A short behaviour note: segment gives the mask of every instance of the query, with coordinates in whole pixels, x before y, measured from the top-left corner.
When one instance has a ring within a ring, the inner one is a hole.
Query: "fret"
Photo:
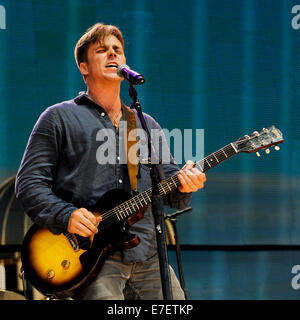
[[[130,215],[130,208],[126,202],[123,204],[123,205],[125,216],[124,214],[124,218]],[[129,208],[129,212],[128,214],[128,210]]]
[[[172,191],[172,188],[168,182],[166,184],[170,191]]]
[[[204,166],[201,166],[200,163],[202,160],[198,161],[195,165],[197,168],[198,166],[198,170],[199,168],[201,172],[204,172]]]
[[[206,157],[205,159],[204,159],[209,166],[210,168],[211,166],[208,160],[207,159]]]
[[[121,220],[122,216],[122,210],[120,213],[117,209],[116,211],[117,207],[115,210],[112,211],[116,214],[115,215],[119,221]]]
[[[173,176],[170,178],[171,182],[175,188],[177,187],[176,183],[174,181],[174,177]]]
[[[220,163],[221,162],[227,159],[228,157],[222,148],[220,151],[219,149],[216,153],[215,151],[215,154],[218,159]]]
[[[136,211],[135,206],[137,206],[137,203],[136,203],[134,198],[133,198],[128,201],[128,205],[130,209],[131,212],[135,211],[135,209]]]
[[[204,159],[202,159],[198,161],[198,164],[201,165],[202,169],[204,170],[205,162],[204,164]]]
[[[151,196],[150,197],[151,194],[152,193],[152,189],[149,189],[149,190],[146,191],[148,192],[145,193],[147,197],[147,199],[149,202],[150,204],[151,200]],[[149,193],[148,191],[151,190],[150,191],[150,194],[150,195],[148,193]]]
[[[148,203],[145,197],[145,196],[144,192],[139,195],[141,196],[143,201],[144,201],[144,205],[147,205]]]
[[[226,149],[226,153],[228,157],[230,157],[238,152],[236,151],[234,146],[231,144],[228,145],[222,149]]]
[[[145,194],[147,197],[148,202],[150,203],[151,202],[151,198],[149,194],[148,193],[147,191]]]
[[[226,147],[226,153],[228,157],[230,157],[234,155],[235,154],[236,154],[235,148],[231,145],[229,145],[224,148],[225,149]]]
[[[167,193],[164,188],[160,183],[158,187],[159,191],[159,194],[163,194],[166,195]]]
[[[131,213],[135,212],[138,208],[139,210],[139,206],[138,203],[137,203],[135,198],[133,198],[129,200],[128,204],[130,208]]]
[[[232,143],[230,143],[230,145],[233,149],[234,150],[234,154],[238,152],[234,144]]]
[[[165,182],[162,184],[161,182],[159,185],[159,192],[161,195],[165,195],[171,192],[177,188],[180,184],[180,183],[177,176],[174,176],[167,178]],[[176,179],[179,182],[177,183],[176,184]]]
[[[219,162],[215,156],[216,155],[211,155],[205,158],[205,159],[209,165],[210,169],[211,168],[218,164]]]
[[[112,214],[113,219],[115,217],[120,221],[121,220],[119,216],[118,209],[117,211],[118,207],[119,206],[116,207],[111,210],[113,215]],[[103,216],[103,219],[106,219],[107,218],[105,213]]]
[[[227,159],[228,157],[225,151],[224,152],[224,148],[221,149],[224,154]]]
[[[118,210],[117,213],[119,221],[120,220],[122,220],[122,218],[126,218],[126,212],[125,214],[124,210],[120,209],[122,210]],[[120,214],[120,218],[119,216]]]
[[[219,161],[216,156],[214,152],[213,155],[219,164]]]
[[[169,187],[168,183],[164,183],[163,186],[160,182],[161,187],[162,185],[162,189],[164,193],[164,194],[168,194],[170,192],[166,189],[173,190]]]
[[[139,208],[139,210],[142,206],[143,208],[143,203],[141,201],[139,196],[136,197],[136,198],[139,202],[140,203]]]
[[[203,166],[203,172],[204,172],[210,169],[211,167],[205,157],[201,162],[202,162]]]
[[[119,205],[116,209],[117,210],[117,214],[120,221],[121,220],[124,218],[126,218],[127,214],[126,216],[126,210],[124,206],[123,205]],[[122,218],[119,218],[119,214],[121,217]]]
[[[174,183],[175,188],[176,188],[181,185],[181,184],[178,177],[177,176],[173,176],[172,178],[172,182]]]

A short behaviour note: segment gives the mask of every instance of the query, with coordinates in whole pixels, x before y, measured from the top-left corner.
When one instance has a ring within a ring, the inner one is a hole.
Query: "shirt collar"
[[[79,92],[77,97],[75,98],[74,99],[75,103],[79,105],[82,105],[88,103],[86,102],[91,102],[95,104],[95,102],[91,100],[85,91],[80,91],[82,92]]]
[[[91,104],[98,107],[99,109],[99,107],[104,110],[104,108],[98,104],[89,97],[85,91],[80,91],[82,92],[79,92],[77,97],[74,98],[75,103],[79,105],[82,105]],[[123,109],[126,106],[121,99],[121,104]]]

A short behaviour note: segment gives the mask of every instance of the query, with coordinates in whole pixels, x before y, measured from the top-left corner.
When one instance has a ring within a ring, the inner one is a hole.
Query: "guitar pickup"
[[[74,234],[69,233],[65,233],[65,235],[68,240],[74,251],[79,251],[80,248],[76,238]]]

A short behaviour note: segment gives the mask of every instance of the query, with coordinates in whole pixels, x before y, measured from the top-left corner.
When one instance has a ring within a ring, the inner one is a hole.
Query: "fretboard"
[[[109,225],[116,222],[120,222],[125,220],[137,212],[151,203],[152,199],[152,188],[150,188],[145,191],[135,196],[103,214],[101,225],[103,226]],[[236,149],[235,149],[233,144],[228,144],[228,145],[197,162],[195,165],[201,172],[205,172],[210,169],[229,158],[237,153]],[[179,178],[176,175],[168,178],[159,184],[159,192],[162,197],[170,193],[176,189],[181,185]]]

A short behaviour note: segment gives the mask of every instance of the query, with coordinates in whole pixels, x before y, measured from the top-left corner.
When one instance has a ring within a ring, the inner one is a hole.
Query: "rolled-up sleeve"
[[[53,233],[58,234],[67,230],[69,218],[72,212],[78,208],[56,196],[52,189],[63,140],[62,130],[59,124],[59,120],[54,109],[50,108],[43,112],[35,125],[31,134],[22,159],[20,167],[17,174],[15,188],[16,196],[20,201],[25,211],[35,223],[40,226],[49,228]]]

